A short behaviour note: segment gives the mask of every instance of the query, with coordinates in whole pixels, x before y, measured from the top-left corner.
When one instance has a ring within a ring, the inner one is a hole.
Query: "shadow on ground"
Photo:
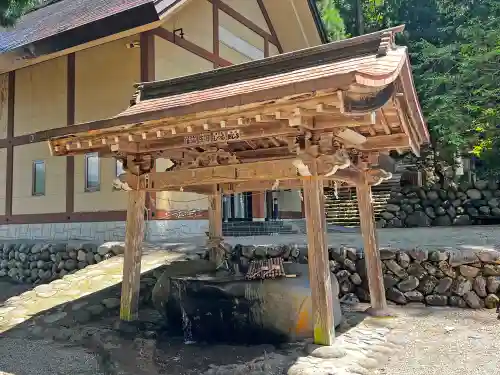
[[[214,375],[285,374],[298,357],[304,355],[306,343],[285,344],[280,346],[266,345],[247,346],[226,344],[208,345],[201,343],[186,345],[183,337],[171,335],[165,324],[165,319],[151,306],[150,292],[155,280],[150,271],[141,277],[141,305],[139,319],[135,324],[119,324],[119,300],[121,283],[94,293],[34,314],[28,319],[1,333],[2,343],[0,347],[0,372],[17,375],[52,375],[57,374],[88,375],[154,375],[158,374],[179,375]],[[3,318],[1,314],[7,311],[12,318],[14,302],[31,290],[29,286],[18,284],[5,280],[0,280],[0,323]],[[336,332],[340,335],[364,320],[364,314],[356,311],[346,312],[345,322]],[[19,317],[28,312],[19,310]],[[18,353],[21,348],[26,348],[22,354]],[[153,272],[161,273],[161,269]]]

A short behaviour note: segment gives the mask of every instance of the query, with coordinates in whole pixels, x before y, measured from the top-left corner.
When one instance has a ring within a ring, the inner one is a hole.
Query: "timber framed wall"
[[[262,0],[206,0],[206,2],[188,5],[165,22],[162,27],[77,52],[0,75],[1,102],[0,107],[0,238],[64,239],[71,238],[109,240],[123,238],[126,213],[126,194],[112,189],[112,181],[115,177],[115,160],[111,159],[100,159],[101,190],[90,193],[85,191],[84,158],[80,156],[63,158],[50,158],[45,142],[48,138],[69,133],[73,124],[112,116],[129,106],[136,82],[163,79],[204,71],[250,60],[252,51],[260,50],[263,58],[283,51]],[[206,200],[195,194],[181,193],[167,196],[151,193],[146,199],[148,214],[150,235],[178,237],[202,233],[206,230],[208,213]],[[36,160],[45,160],[46,193],[42,196],[32,196],[32,163]],[[302,213],[283,211],[282,218],[300,218]],[[126,48],[127,43],[139,42],[141,48]],[[264,211],[263,200],[253,203]],[[206,22],[207,14],[211,14],[212,22]]]

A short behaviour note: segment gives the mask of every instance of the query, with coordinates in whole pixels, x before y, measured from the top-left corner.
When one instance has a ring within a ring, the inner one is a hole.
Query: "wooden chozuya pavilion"
[[[371,312],[382,315],[387,308],[375,230],[370,186],[379,183],[391,175],[378,167],[379,155],[395,150],[411,149],[417,155],[421,144],[428,143],[429,137],[413,84],[407,49],[394,44],[395,34],[403,30],[402,26],[371,34],[216,70],[170,80],[137,84],[137,96],[128,109],[113,118],[74,126],[74,134],[51,139],[49,143],[52,155],[63,156],[95,152],[122,160],[127,173],[119,178],[130,188],[126,229],[126,245],[120,319],[132,320],[137,316],[141,251],[144,228],[144,210],[146,193],[169,190],[194,192],[208,195],[210,200],[209,236],[214,262],[221,262],[219,245],[222,238],[221,203],[223,194],[247,191],[302,188],[306,214],[315,343],[329,345],[334,339],[332,296],[328,261],[323,188],[337,181],[356,186],[360,212],[371,299]],[[166,171],[156,171],[155,160],[159,158],[170,159],[174,165]]]

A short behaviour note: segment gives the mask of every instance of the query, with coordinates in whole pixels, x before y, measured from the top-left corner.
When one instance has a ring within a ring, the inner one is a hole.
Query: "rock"
[[[490,207],[486,206],[483,206],[479,207],[479,213],[482,215],[489,215],[490,213]]]
[[[381,217],[385,220],[387,221],[391,220],[395,217],[392,213],[385,211],[381,213]]]
[[[90,312],[86,310],[82,309],[75,311],[72,314],[72,318],[78,323],[82,323],[80,324],[86,323],[90,321],[92,317]]]
[[[120,305],[120,299],[116,298],[105,298],[107,299],[103,299],[101,302],[105,307],[109,309],[113,309],[119,307]]]
[[[414,261],[420,262],[424,261],[428,259],[428,251],[423,249],[413,249],[408,252],[408,253],[412,259],[416,260]]]
[[[329,266],[330,270],[332,273],[336,273],[340,268],[340,263],[334,260],[330,260],[329,262]]]
[[[385,289],[388,289],[393,287],[397,284],[399,280],[393,276],[391,275],[386,274],[383,276],[383,280]]]
[[[497,189],[498,189],[498,183],[495,181],[490,180],[489,182],[488,180],[488,185],[487,187],[488,189],[493,191]]]
[[[359,299],[363,302],[370,302],[370,296],[368,291],[361,287],[357,287],[355,290],[355,292]]]
[[[456,208],[460,206],[461,206],[462,202],[460,199],[456,199],[451,202],[452,206]]]
[[[468,207],[467,210],[467,214],[468,212],[469,216],[473,218],[478,216],[479,214],[478,210],[476,208],[472,207]]]
[[[429,227],[431,224],[431,220],[424,212],[420,211],[416,211],[408,216],[405,221],[405,222],[408,227]]]
[[[345,270],[342,270],[336,273],[336,278],[337,278],[339,282],[344,280],[349,279],[350,275],[349,271]]]
[[[391,249],[387,249],[381,248],[379,251],[380,255],[380,259],[383,261],[385,260],[389,260],[396,259],[396,251],[395,251]]]
[[[349,294],[346,294],[339,299],[339,301],[341,304],[350,305],[355,305],[359,304],[360,301],[356,294],[352,293],[347,293]]]
[[[85,262],[78,262],[77,267],[79,269],[83,269],[89,265]]]
[[[472,282],[462,277],[459,277],[459,278],[455,280],[452,286],[452,292],[457,295],[460,296],[464,296],[464,295],[472,290]]]
[[[433,190],[432,190],[428,192],[427,193],[427,199],[431,200],[431,201],[439,199],[439,196],[437,192]]]
[[[487,279],[486,284],[487,282],[487,288],[488,292],[494,294],[499,292],[500,286],[500,277],[498,276],[488,276]]]
[[[405,204],[401,206],[402,211],[403,211],[409,214],[413,212],[414,212],[414,211],[413,207],[409,204]],[[417,198],[417,202],[414,203],[418,203],[419,200]],[[410,203],[412,203],[411,201],[410,199]]]
[[[432,221],[432,225],[435,226],[451,226],[452,224],[452,219],[447,215],[446,214],[446,210],[445,212],[443,208],[443,215],[445,216],[439,216],[435,219]]]
[[[466,247],[462,247],[450,253],[449,263],[452,267],[456,267],[465,264],[475,264],[478,260],[477,253],[476,249]]]
[[[447,293],[450,289],[453,283],[453,279],[449,277],[444,277],[446,278],[441,279],[436,287],[435,286],[434,292],[437,294],[443,294]]]
[[[431,219],[435,219],[436,218],[436,214],[433,207],[426,207],[424,210],[424,211],[428,217],[429,216]]]
[[[356,265],[353,261],[349,259],[345,259],[343,265],[344,263],[344,267],[351,272],[356,272]]]
[[[408,277],[400,282],[397,286],[397,287],[400,291],[405,292],[411,291],[417,288],[419,284],[419,279],[413,276],[408,276]]]
[[[480,191],[476,189],[470,189],[466,191],[467,196],[471,199],[476,199],[478,200],[482,198],[482,195]]]
[[[400,266],[404,268],[407,268],[410,264],[411,260],[409,255],[405,252],[401,251],[397,253],[397,261]]]
[[[429,253],[429,260],[432,261],[437,262],[444,261],[448,260],[449,256],[449,253],[445,251],[433,251]]]
[[[423,262],[422,265],[428,273],[430,275],[434,276],[437,274],[438,270],[439,269],[432,264],[428,262]]]
[[[70,259],[77,260],[77,252],[74,250],[70,250],[69,252],[68,250],[68,255]]]
[[[105,310],[103,306],[99,304],[100,305],[92,305],[87,307],[86,309],[90,314],[94,316],[101,315],[104,311]]]
[[[354,285],[350,280],[349,278],[346,278],[341,281],[339,279],[339,290],[341,294],[346,294],[350,293],[355,290],[355,286]]]
[[[409,303],[410,302],[422,302],[424,299],[424,297],[422,293],[416,290],[412,290],[404,293],[405,296]]]
[[[441,216],[446,215],[446,210],[442,207],[440,206],[435,209],[435,211],[436,215]]]
[[[36,254],[41,252],[45,245],[43,244],[35,244],[31,249],[31,253]]]
[[[401,305],[405,305],[407,303],[407,299],[406,298],[402,292],[395,288],[390,288],[386,290],[386,295],[387,299]]]
[[[479,190],[483,190],[487,188],[488,186],[488,181],[486,180],[476,180],[474,183],[474,187]]]
[[[397,276],[401,278],[405,278],[407,275],[406,271],[394,260],[386,260],[384,262],[388,269],[394,273]]]
[[[96,263],[94,257],[95,254],[91,253],[86,253],[86,260],[85,260],[88,264],[92,264]]]
[[[500,200],[497,198],[490,198],[492,199],[488,200],[488,204],[492,209],[500,206]]]
[[[425,301],[428,305],[433,306],[446,306],[448,303],[448,297],[444,295],[432,294],[433,295],[428,295],[425,297]]]
[[[473,289],[476,293],[478,296],[483,298],[487,296],[486,279],[482,276],[478,276],[474,279],[473,284]]]
[[[467,305],[465,301],[461,297],[457,296],[450,296],[449,298],[449,302],[450,306],[463,308],[467,307]]]
[[[362,284],[362,280],[359,274],[355,273],[353,273],[350,277],[351,282],[355,285],[357,285],[357,286]]]
[[[76,269],[77,268],[77,264],[76,260],[72,259],[67,259],[69,260],[65,261],[65,265],[64,266],[67,271],[72,271]]]
[[[102,258],[99,254],[95,254],[94,257],[95,262],[98,263],[102,261]]]
[[[488,309],[493,309],[497,307],[500,303],[500,299],[497,295],[493,294],[488,294],[490,295],[487,295],[484,301],[485,307]]]
[[[81,262],[84,261],[86,261],[87,257],[87,255],[83,250],[79,250],[77,253],[77,260]]]
[[[414,276],[418,279],[420,280],[428,274],[426,270],[423,268],[421,264],[417,263],[411,263],[407,269],[407,273],[410,275]]]
[[[417,289],[425,295],[428,295],[432,293],[437,285],[438,285],[438,279],[433,276],[430,275],[425,277],[421,280]]]
[[[469,216],[469,215],[464,214],[462,215],[457,215],[453,221],[453,225],[461,226],[470,225],[472,224],[472,222]]]
[[[500,252],[496,250],[492,249],[483,249],[480,251],[475,253],[481,262],[486,263],[491,263],[500,264]]]
[[[486,264],[483,267],[483,275],[486,276],[500,276],[500,265]]]
[[[395,204],[388,204],[385,206],[385,210],[389,212],[394,213],[400,211],[401,207]]]
[[[254,253],[254,256],[257,258],[262,258],[260,259],[266,258],[268,254],[267,251],[267,246],[256,246]]]
[[[474,278],[479,274],[479,270],[478,268],[467,265],[462,265],[459,267],[460,273],[461,275],[469,279],[473,279]]]
[[[481,301],[477,294],[473,291],[468,291],[470,292],[465,293],[464,297],[463,297],[468,306],[474,309],[478,309],[481,308]]]

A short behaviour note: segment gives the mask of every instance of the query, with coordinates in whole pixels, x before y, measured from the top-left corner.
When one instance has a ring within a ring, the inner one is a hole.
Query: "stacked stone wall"
[[[408,250],[398,249],[380,249],[386,294],[388,300],[401,305],[413,302],[436,306],[448,306],[476,308],[495,308],[500,300],[500,252],[491,249],[475,248],[466,248],[430,251],[417,249]],[[365,258],[362,249],[347,247],[329,248],[329,264],[331,272],[337,277],[339,284],[339,296],[342,302],[349,303],[359,301],[366,302],[370,300]],[[307,250],[306,246],[290,245],[272,245],[266,246],[236,245],[231,250],[233,259],[239,263],[243,273],[250,260],[281,256],[287,261],[307,263]]]
[[[92,264],[95,264],[109,258],[123,253],[123,247],[122,243],[109,243],[99,246],[94,243],[88,242],[71,241],[64,243],[43,243],[21,242],[10,242],[0,243],[0,277],[7,276],[16,281],[24,283],[35,284],[47,283],[60,278],[67,274],[71,274]]]
[[[420,227],[481,224],[489,219],[500,220],[500,192],[499,183],[492,181],[479,180],[472,184],[464,183],[457,186],[453,185],[445,186],[438,184],[428,187],[407,186],[396,192],[392,192],[387,204],[378,221],[378,227],[385,228]]]

